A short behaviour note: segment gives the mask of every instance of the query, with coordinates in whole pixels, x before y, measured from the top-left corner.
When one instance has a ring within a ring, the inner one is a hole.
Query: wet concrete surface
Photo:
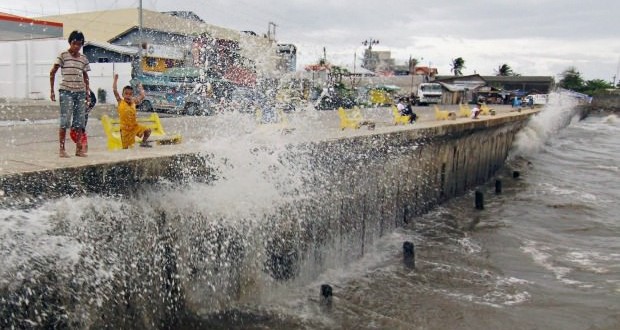
[[[71,167],[77,167],[175,155],[207,150],[209,145],[222,138],[237,138],[241,135],[249,136],[258,144],[267,144],[284,142],[289,143],[328,139],[337,139],[360,135],[375,134],[476,121],[469,118],[459,118],[455,120],[443,121],[435,121],[433,107],[417,107],[413,110],[418,114],[419,120],[413,125],[393,126],[390,107],[362,109],[364,118],[375,123],[375,130],[370,130],[365,126],[357,130],[346,129],[340,131],[337,112],[332,110],[319,111],[307,110],[286,114],[288,124],[258,125],[254,114],[230,112],[216,114],[212,116],[188,116],[159,113],[163,126],[167,133],[180,133],[183,137],[183,142],[176,145],[156,145],[152,148],[143,148],[137,147],[127,150],[110,151],[106,147],[106,138],[99,118],[105,114],[115,117],[115,106],[110,104],[98,104],[90,114],[87,128],[88,136],[88,157],[75,157],[75,144],[67,137],[67,148],[70,158],[58,158],[58,105],[47,101],[40,101],[20,104],[0,104],[0,138],[2,145],[2,152],[0,158],[0,176]],[[497,116],[482,116],[477,121],[483,122],[491,119],[517,114],[510,106],[496,106]],[[446,110],[457,111],[457,106],[443,106]],[[138,112],[142,117],[149,114]],[[523,110],[527,113],[536,110]]]

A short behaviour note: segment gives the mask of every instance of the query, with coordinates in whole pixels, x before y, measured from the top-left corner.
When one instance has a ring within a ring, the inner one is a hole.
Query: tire
[[[154,111],[152,105],[150,101],[145,100],[140,104],[139,109],[141,111],[148,112],[152,112]]]
[[[195,103],[190,103],[185,106],[185,114],[191,116],[198,115],[200,111],[200,110],[197,104]]]

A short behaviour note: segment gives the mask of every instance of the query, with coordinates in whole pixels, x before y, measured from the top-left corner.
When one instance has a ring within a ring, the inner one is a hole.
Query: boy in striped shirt
[[[89,78],[87,73],[90,69],[88,60],[80,51],[85,41],[83,33],[79,31],[72,31],[68,39],[69,45],[69,49],[61,53],[57,58],[50,72],[50,82],[51,90],[50,99],[55,102],[56,98],[54,91],[55,73],[61,67],[62,81],[59,86],[60,116],[59,142],[60,146],[59,151],[60,158],[65,158],[69,157],[65,149],[66,132],[69,127],[77,131],[76,142],[76,151],[75,155],[81,157],[86,157],[86,150],[82,143],[82,136],[85,131],[85,108],[90,99],[89,90]]]

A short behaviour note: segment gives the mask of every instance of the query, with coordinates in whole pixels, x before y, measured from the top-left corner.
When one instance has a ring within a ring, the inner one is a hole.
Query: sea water
[[[0,284],[3,325],[70,328],[127,327],[140,323],[135,320],[158,316],[159,323],[151,321],[151,327],[200,328],[279,329],[302,328],[314,329],[351,328],[411,329],[519,329],[526,328],[581,329],[588,328],[615,329],[619,327],[620,270],[618,206],[619,120],[615,115],[589,117],[580,121],[567,105],[541,111],[518,136],[508,164],[498,178],[503,181],[503,193],[495,195],[491,183],[481,189],[485,194],[485,211],[473,209],[473,192],[444,204],[406,226],[389,232],[367,248],[362,258],[323,268],[302,280],[272,281],[259,264],[239,264],[238,252],[243,249],[245,260],[264,259],[260,251],[248,251],[263,235],[261,215],[285,201],[300,184],[294,181],[304,175],[282,163],[278,156],[285,143],[266,151],[258,148],[245,152],[230,147],[238,138],[212,142],[210,151],[222,155],[220,176],[227,179],[215,184],[193,183],[181,190],[163,183],[136,196],[90,196],[46,202],[32,209],[1,209]],[[188,240],[161,239],[162,221],[180,220]],[[176,275],[192,279],[198,293],[208,291],[208,297],[187,292],[184,297],[175,296]],[[416,268],[406,267],[402,261],[402,243],[407,240],[415,243]],[[168,265],[163,258],[183,259],[190,267],[177,272],[151,267],[160,263],[174,269],[182,264]],[[331,304],[325,304],[319,296],[320,284],[331,284],[334,294]],[[111,304],[118,307],[107,319],[93,319],[97,308]],[[226,274],[237,267],[255,273],[248,276],[221,276],[213,281],[211,274]],[[201,232],[211,227],[234,228],[215,238]],[[212,246],[225,252],[214,255],[194,250],[193,246]],[[230,296],[231,288],[252,293]],[[512,170],[521,172],[518,179],[513,179]],[[264,173],[281,173],[274,178]],[[255,287],[262,281],[271,285]]]

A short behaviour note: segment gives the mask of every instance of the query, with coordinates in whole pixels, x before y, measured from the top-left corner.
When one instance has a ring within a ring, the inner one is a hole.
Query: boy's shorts
[[[134,145],[135,143],[135,138],[136,136],[141,138],[144,136],[144,132],[148,130],[148,128],[142,125],[137,125],[134,129],[129,131],[121,130],[121,140],[123,148],[128,148]]]

